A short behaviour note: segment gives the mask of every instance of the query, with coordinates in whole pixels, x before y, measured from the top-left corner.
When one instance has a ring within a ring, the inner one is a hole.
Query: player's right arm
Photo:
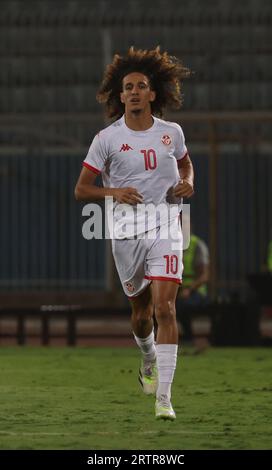
[[[95,184],[97,174],[84,166],[80,174],[79,178],[75,187],[75,196],[76,200],[81,201],[90,202],[103,199],[107,196],[110,196],[120,203],[125,203],[129,204],[134,205],[138,203],[142,203],[142,197],[135,188],[130,187],[120,188],[107,188],[97,187]]]

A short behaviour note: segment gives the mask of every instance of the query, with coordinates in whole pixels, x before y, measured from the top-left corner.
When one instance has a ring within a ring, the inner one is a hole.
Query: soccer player
[[[162,120],[162,110],[167,106],[181,107],[181,82],[190,72],[175,58],[157,48],[153,50],[137,50],[131,47],[125,56],[115,55],[111,64],[107,66],[97,97],[100,102],[105,103],[108,117],[115,121],[96,135],[90,147],[75,189],[75,199],[88,202],[111,196],[114,201],[114,237],[112,244],[114,260],[125,293],[130,300],[132,311],[132,328],[136,342],[142,353],[142,360],[138,378],[145,394],[156,394],[155,411],[156,418],[174,420],[176,416],[171,404],[171,386],[176,368],[178,335],[175,306],[176,297],[182,274],[182,236],[179,220],[182,198],[193,195],[193,167],[186,148],[183,132],[179,125]],[[146,205],[157,208],[169,209],[149,217]],[[104,188],[95,187],[95,178],[102,173]],[[154,312],[158,326],[156,344],[154,339],[153,318]]]

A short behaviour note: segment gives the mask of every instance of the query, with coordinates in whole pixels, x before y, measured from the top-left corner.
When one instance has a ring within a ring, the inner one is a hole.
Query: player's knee
[[[156,318],[158,323],[172,323],[175,319],[176,315],[175,306],[175,302],[174,302],[170,300],[162,300],[155,304],[155,312]]]
[[[132,315],[132,319],[139,325],[144,326],[149,323],[153,316],[153,310],[150,308],[146,309],[141,309],[133,310]]]

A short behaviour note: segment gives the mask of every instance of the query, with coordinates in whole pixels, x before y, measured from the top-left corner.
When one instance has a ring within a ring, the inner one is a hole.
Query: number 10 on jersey
[[[141,150],[141,152],[144,156],[145,170],[154,170],[157,166],[157,161],[156,154],[155,150],[151,149],[145,150]]]

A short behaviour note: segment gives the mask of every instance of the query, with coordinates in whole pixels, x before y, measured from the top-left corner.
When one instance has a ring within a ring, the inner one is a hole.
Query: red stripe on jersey
[[[178,160],[177,159],[178,168],[180,168],[182,164],[182,160],[187,156],[189,156],[187,151],[185,154],[185,155]]]
[[[98,175],[100,175],[101,171],[92,166],[85,162],[83,162],[83,166],[84,166],[90,170],[91,171]]]
[[[167,277],[157,276],[144,276],[145,279],[153,280],[168,281],[172,281],[177,283],[180,284],[182,283],[182,280],[178,278]]]

